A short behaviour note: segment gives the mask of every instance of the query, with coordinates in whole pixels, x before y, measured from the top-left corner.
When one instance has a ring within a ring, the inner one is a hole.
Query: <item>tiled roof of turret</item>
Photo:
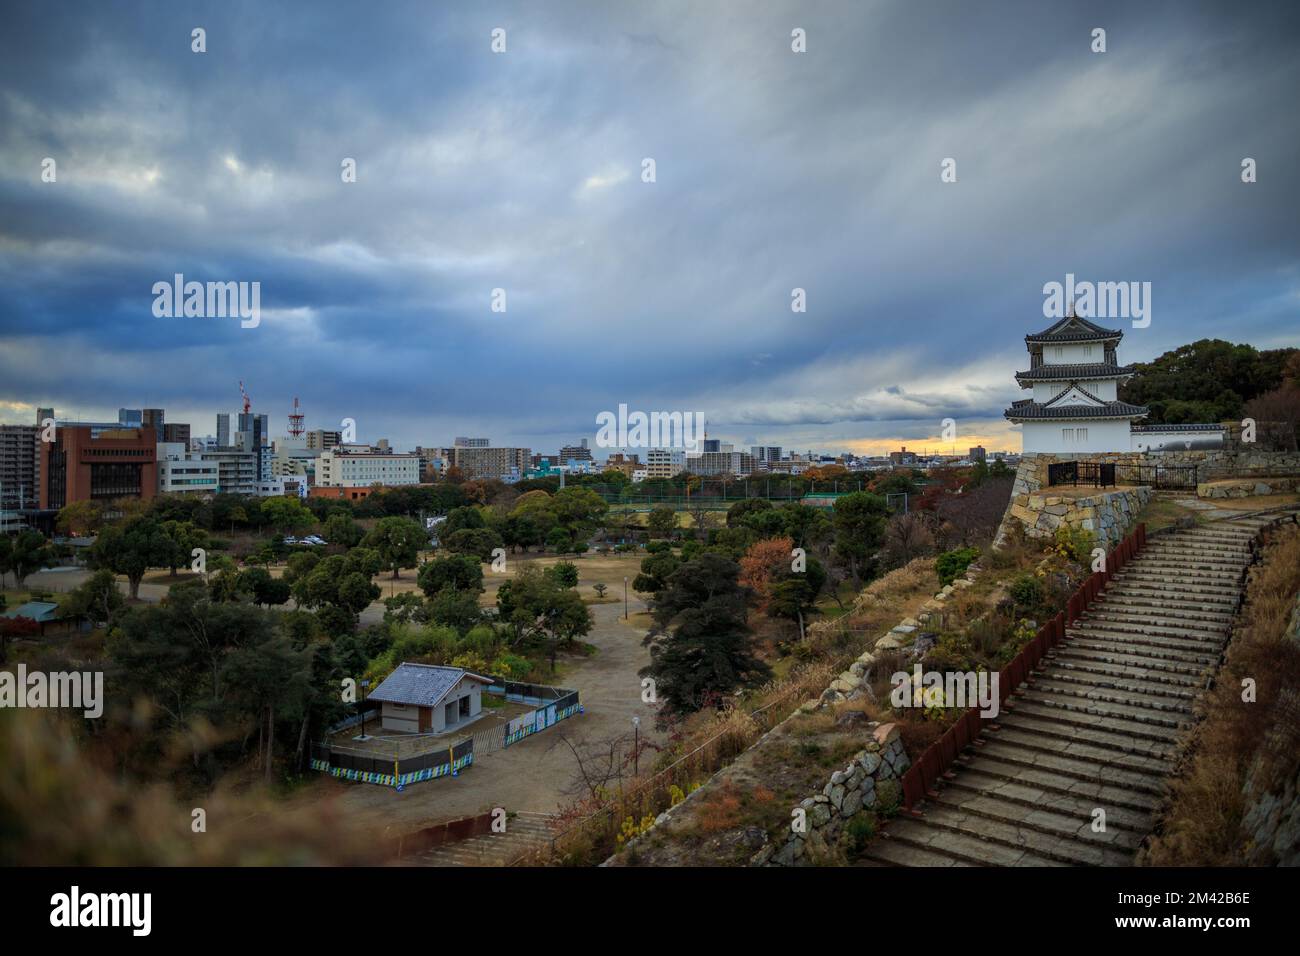
[[[1013,421],[1024,419],[1074,419],[1141,418],[1149,413],[1146,407],[1116,401],[1103,403],[1099,405],[1054,405],[1026,401],[1015,403],[1003,413],[1006,418]]]
[[[1081,342],[1122,338],[1122,331],[1104,328],[1082,317],[1071,315],[1059,320],[1051,326],[1039,332],[1030,334],[1025,337],[1026,343],[1041,342]]]
[[[1075,364],[1045,365],[1015,374],[1018,381],[1055,380],[1065,379],[1079,380],[1128,376],[1135,373],[1135,365],[1121,366],[1113,364],[1097,363],[1093,364]]]

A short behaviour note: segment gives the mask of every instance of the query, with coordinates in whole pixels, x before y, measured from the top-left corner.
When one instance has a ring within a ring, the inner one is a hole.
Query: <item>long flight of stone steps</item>
[[[538,849],[553,838],[554,832],[550,824],[553,818],[548,814],[526,811],[520,811],[508,818],[506,832],[481,834],[432,848],[412,858],[409,863],[419,866],[507,866],[534,849]]]
[[[890,821],[866,850],[868,863],[911,866],[990,866],[1131,865],[1139,845],[1150,832],[1183,734],[1193,722],[1193,703],[1218,666],[1243,594],[1254,536],[1279,516],[1255,514],[1150,536],[1145,549],[1116,576],[1034,675],[1017,690],[981,743],[961,758],[934,798],[925,799],[920,817],[901,817]],[[1096,810],[1104,810],[1104,832],[1093,828]]]

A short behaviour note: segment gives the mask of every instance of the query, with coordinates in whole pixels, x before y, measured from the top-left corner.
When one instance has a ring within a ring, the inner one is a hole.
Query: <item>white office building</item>
[[[686,464],[686,453],[684,449],[661,448],[651,448],[646,451],[645,477],[652,478],[667,478],[675,476],[685,470]]]
[[[209,460],[204,454],[190,451],[185,443],[169,443],[157,443],[158,492],[164,494],[190,494],[195,493],[216,494],[220,489],[220,467],[217,461]]]
[[[347,450],[343,448],[336,448],[322,453],[317,461],[316,472],[316,485],[324,487],[364,487],[376,484],[390,486],[419,484],[420,478],[420,457],[415,454],[378,453]]]

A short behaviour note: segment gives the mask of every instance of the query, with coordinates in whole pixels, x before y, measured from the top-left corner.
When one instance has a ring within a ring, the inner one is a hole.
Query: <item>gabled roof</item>
[[[1067,379],[1073,380],[1126,377],[1135,374],[1135,365],[1119,366],[1113,363],[1094,363],[1092,364],[1069,364],[1051,365],[1045,364],[1024,372],[1017,372],[1015,376],[1018,382],[1026,382]]]
[[[1065,404],[1065,399],[1073,393],[1077,393],[1085,398],[1095,407],[1105,405],[1107,402],[1081,386],[1076,381],[1042,405],[1045,407],[1053,407]]]
[[[368,700],[430,707],[434,706],[454,688],[463,678],[468,678],[492,685],[493,679],[467,671],[462,668],[410,663],[402,663],[368,696]]]
[[[28,618],[40,623],[48,623],[58,620],[58,607],[57,603],[38,601],[29,601],[10,611],[6,612],[0,616],[7,618]]]
[[[1043,342],[1076,342],[1121,339],[1124,333],[1119,330],[1106,329],[1084,318],[1074,315],[1068,315],[1042,331],[1025,336],[1026,343]]]

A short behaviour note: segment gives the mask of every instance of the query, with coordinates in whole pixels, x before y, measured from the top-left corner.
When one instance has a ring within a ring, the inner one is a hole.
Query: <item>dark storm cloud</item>
[[[1010,375],[1024,361],[1022,334],[1043,324],[1041,285],[1065,277],[1153,282],[1153,325],[1125,337],[1125,359],[1140,359],[1210,335],[1266,346],[1294,342],[1298,308],[1295,161],[1298,16],[1289,5],[1011,3],[532,3],[9,5],[0,55],[0,403],[86,409],[159,404],[208,432],[213,412],[234,408],[241,377],[278,426],[296,393],[316,426],[356,417],[363,436],[434,444],[471,431],[546,448],[593,432],[595,413],[618,405],[703,411],[719,436],[838,447],[853,438],[932,435],[946,416],[982,427],[1018,394]],[[150,287],[180,271],[189,279],[261,281],[264,320],[256,330],[225,319],[155,319]],[[1241,157],[1259,160],[1260,182],[1240,183]],[[59,183],[39,182],[44,156],[59,160]],[[1108,53],[1089,52],[1091,28],[1107,29]],[[807,30],[809,53],[790,53],[791,28]],[[957,159],[958,183],[939,183],[942,158]],[[791,288],[807,289],[808,313],[790,313]],[[508,53],[489,52],[492,28],[507,29]],[[358,160],[358,183],[340,183],[342,158]],[[207,29],[208,53],[190,52],[192,27]],[[508,312],[488,310],[494,287],[507,289]],[[656,159],[658,182],[641,183],[641,159]]]

